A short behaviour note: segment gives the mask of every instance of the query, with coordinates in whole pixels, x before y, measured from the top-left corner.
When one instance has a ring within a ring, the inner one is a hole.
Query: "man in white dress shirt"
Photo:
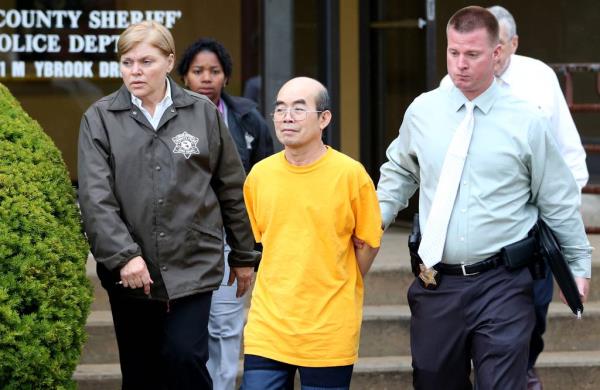
[[[518,47],[518,37],[514,18],[506,9],[500,6],[494,6],[487,9],[499,20],[499,35],[501,48],[499,58],[494,70],[497,79],[500,84],[510,89],[513,94],[538,106],[550,120],[552,134],[564,159],[580,189],[584,187],[588,180],[588,173],[585,160],[586,156],[577,130],[567,105],[555,73],[548,65],[536,59],[515,54]],[[544,346],[542,336],[545,330],[548,307],[552,297],[553,287],[551,274],[548,269],[546,279],[538,280],[534,285],[534,300],[536,315],[536,323],[531,339],[528,372],[528,389],[543,389],[533,367]],[[452,80],[447,75],[441,82],[441,86],[451,86]]]
[[[513,16],[504,8],[500,6],[493,6],[488,9],[499,19],[501,52],[499,61],[495,69],[495,73],[501,83],[506,84],[515,95],[538,105],[551,120],[552,132],[557,144],[579,187],[583,188],[588,180],[588,173],[585,161],[586,156],[577,130],[567,105],[555,73],[548,65],[536,59],[515,54],[518,46],[518,36],[516,32],[516,26]]]

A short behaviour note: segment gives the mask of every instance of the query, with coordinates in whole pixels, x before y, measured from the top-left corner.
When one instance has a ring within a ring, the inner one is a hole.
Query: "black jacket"
[[[79,198],[86,232],[98,265],[98,273],[105,287],[129,295],[144,296],[141,289],[126,289],[117,285],[120,268],[135,256],[141,255],[145,260],[154,283],[151,290],[151,298],[163,300],[173,299],[218,288],[223,276],[223,226],[226,230],[228,243],[232,249],[229,258],[229,266],[253,266],[260,256],[253,250],[254,242],[243,200],[242,188],[245,177],[234,143],[215,106],[205,97],[183,89],[169,79],[173,104],[165,113],[155,131],[142,113],[131,101],[131,95],[125,87],[93,104],[83,115],[80,129],[78,159]]]
[[[231,134],[235,142],[245,170],[247,174],[255,163],[273,154],[273,140],[268,127],[252,100],[241,97],[230,96],[223,93],[221,97],[225,103],[228,109],[227,114],[228,126]]]

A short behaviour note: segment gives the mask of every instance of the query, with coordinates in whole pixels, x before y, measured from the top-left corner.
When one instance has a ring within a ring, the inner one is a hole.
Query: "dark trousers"
[[[206,367],[208,356],[208,321],[212,292],[206,292],[170,301],[170,303],[124,297],[113,293],[109,295],[118,346],[122,376],[122,388],[127,390],[134,389],[158,389],[162,390],[173,389],[212,389],[212,381]]]
[[[245,354],[244,359],[244,369],[243,382],[240,390],[293,390],[295,373],[299,371],[302,390],[348,390],[350,385],[354,365],[326,367],[310,367],[296,366],[274,360],[261,356]]]
[[[546,329],[546,319],[549,305],[552,299],[553,291],[553,281],[552,274],[548,266],[546,266],[546,275],[544,279],[536,280],[534,281],[533,290],[533,296],[536,320],[534,328],[532,332],[529,355],[528,368],[533,368],[538,357],[543,350],[544,346],[544,342],[542,337]]]
[[[532,295],[532,278],[527,268],[511,272],[502,266],[476,276],[456,276],[444,275],[438,290],[426,290],[416,281],[409,287],[408,296],[411,313],[411,346],[413,362],[413,382],[415,389],[435,389],[455,390],[473,389],[469,378],[472,359],[475,369],[475,375],[478,389],[525,389],[530,336],[535,322]]]

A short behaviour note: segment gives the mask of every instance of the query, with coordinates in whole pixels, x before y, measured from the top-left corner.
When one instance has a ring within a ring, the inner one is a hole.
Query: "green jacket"
[[[145,297],[141,289],[127,289],[118,285],[120,268],[135,256],[141,255],[145,260],[154,283],[151,290],[151,299],[168,300],[217,289],[223,277],[223,227],[227,234],[227,241],[231,248],[228,261],[230,266],[253,266],[261,255],[253,250],[254,242],[244,203],[242,190],[245,174],[233,141],[215,106],[205,97],[183,89],[169,79],[173,104],[164,114],[156,131],[133,103],[129,92],[124,85],[116,92],[97,101],[83,115],[80,128],[78,156],[79,199],[86,233],[94,256],[98,263],[98,273],[104,287],[114,292]]]

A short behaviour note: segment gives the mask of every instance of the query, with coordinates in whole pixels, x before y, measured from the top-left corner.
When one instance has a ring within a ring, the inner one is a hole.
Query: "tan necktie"
[[[458,127],[451,141],[445,157],[432,205],[423,233],[418,253],[426,267],[430,268],[441,261],[446,238],[448,225],[456,197],[465,161],[471,140],[474,124],[473,103],[469,101],[465,103],[466,115]]]

